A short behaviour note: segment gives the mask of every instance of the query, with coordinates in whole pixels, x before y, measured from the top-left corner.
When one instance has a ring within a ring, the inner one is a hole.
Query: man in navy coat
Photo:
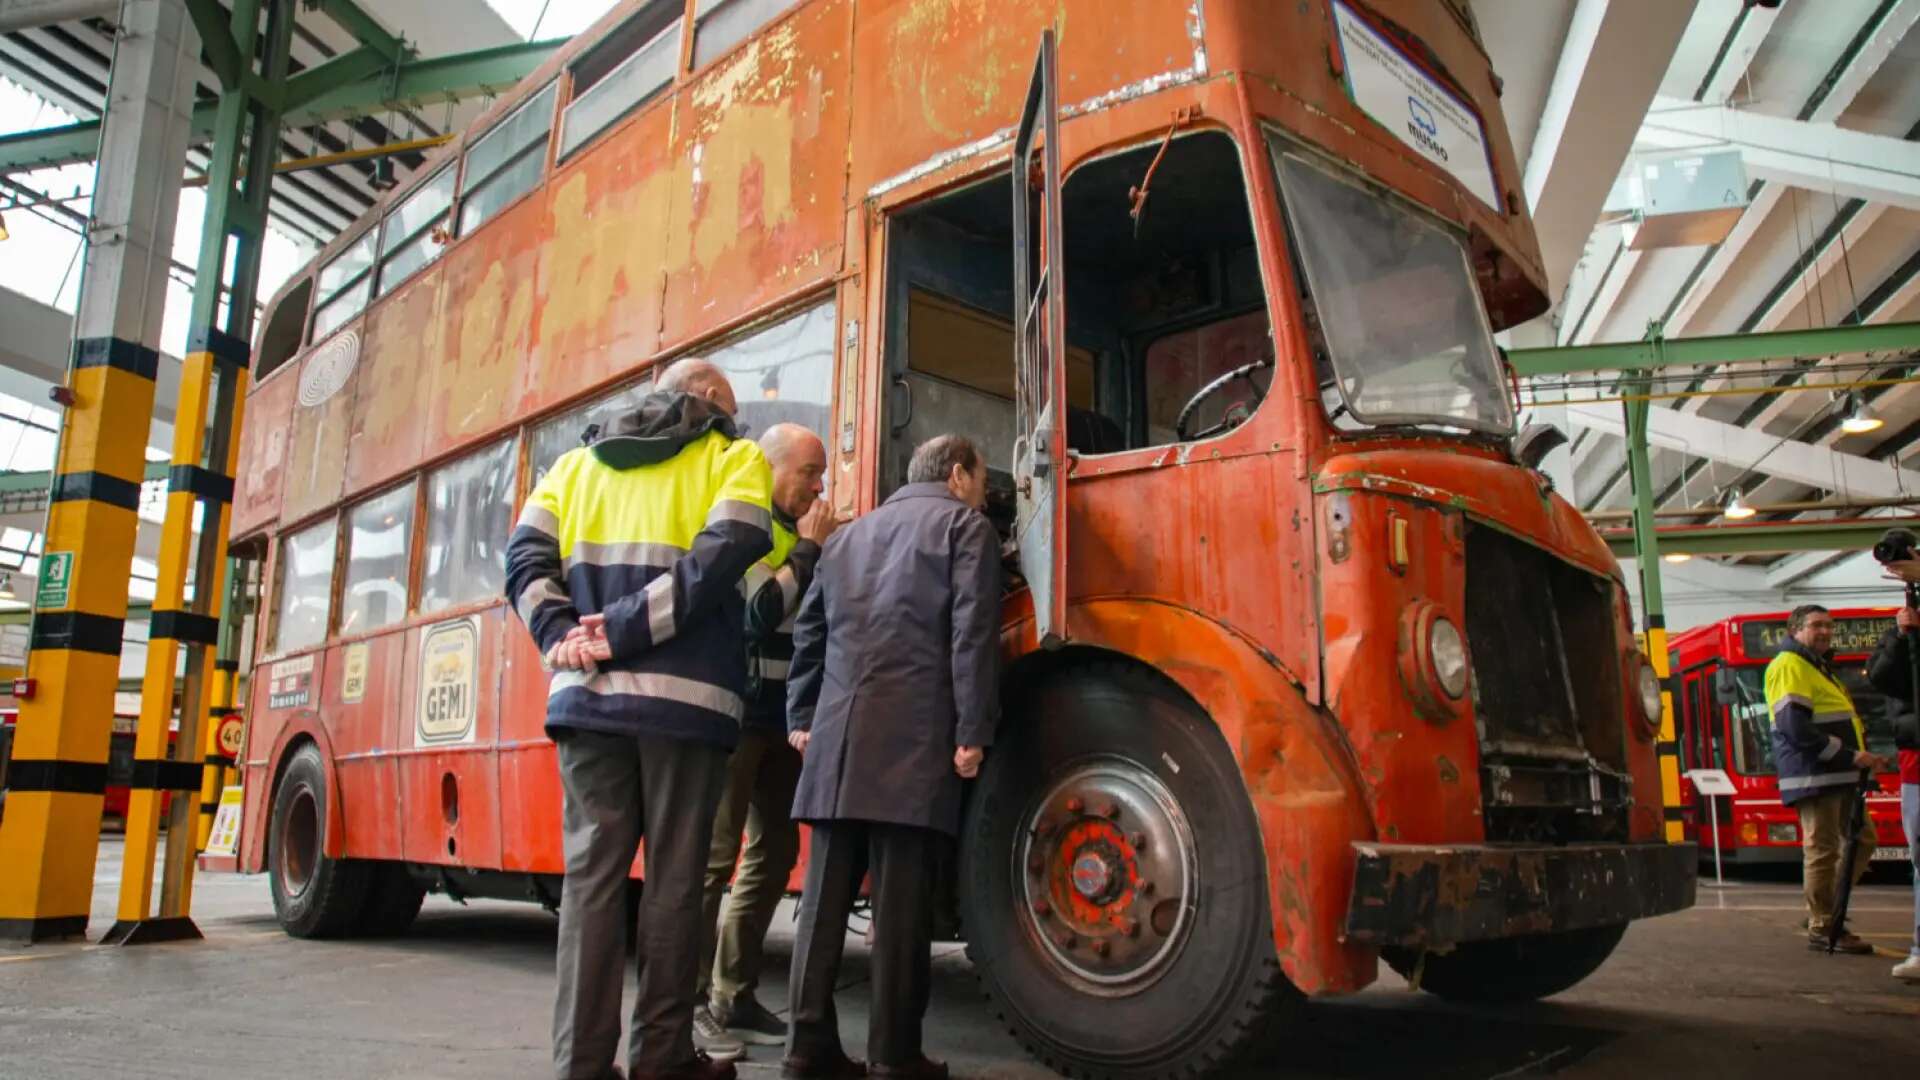
[[[996,723],[1000,584],[997,534],[984,513],[987,468],[975,445],[960,435],[941,435],[919,446],[911,459],[907,483],[876,510],[838,531],[827,543],[796,621],[788,703],[789,740],[804,753],[793,817],[813,826],[793,963],[786,1077],[803,1080],[859,1076],[863,1067],[842,1050],[833,1000],[849,912],[863,877],[871,869],[874,922],[872,957],[873,1006],[867,1050],[874,1078],[939,1080],[948,1070],[922,1053],[921,1029],[929,994],[933,857],[939,833],[958,835],[962,779],[976,776]]]

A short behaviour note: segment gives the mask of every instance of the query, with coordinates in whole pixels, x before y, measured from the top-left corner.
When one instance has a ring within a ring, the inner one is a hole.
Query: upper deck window
[[[364,309],[370,294],[371,271],[374,265],[377,231],[371,229],[321,268],[318,278],[318,304],[315,309],[313,338],[317,339],[329,334]]]
[[[409,196],[387,216],[381,232],[379,256],[379,274],[376,295],[384,295],[412,274],[437,258],[443,249],[433,236],[433,230],[445,222],[455,194],[456,171],[448,166]]]
[[[314,280],[310,275],[283,294],[263,321],[263,327],[254,367],[255,381],[266,377],[298,353],[302,343],[307,309],[312,297]]]
[[[699,0],[697,5],[693,65],[697,69],[723,54],[730,48],[746,39],[792,4],[794,0]]]
[[[514,111],[473,144],[465,155],[462,205],[459,218],[460,234],[465,235],[537,185],[545,167],[547,139],[552,125],[554,104],[557,93],[556,84],[551,83],[531,99]]]
[[[563,160],[595,136],[650,99],[671,82],[680,56],[683,4],[674,0],[654,0],[596,44],[572,67],[573,97],[563,116],[559,156]]]

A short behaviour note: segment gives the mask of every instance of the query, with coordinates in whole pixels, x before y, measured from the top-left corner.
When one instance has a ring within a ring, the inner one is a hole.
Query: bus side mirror
[[[1529,423],[1513,438],[1511,449],[1516,459],[1526,468],[1538,470],[1549,453],[1568,442],[1567,436],[1557,426],[1541,423]]]
[[[1719,668],[1714,672],[1713,687],[1715,699],[1718,703],[1725,705],[1734,705],[1737,701],[1737,690],[1734,672],[1727,668]]]

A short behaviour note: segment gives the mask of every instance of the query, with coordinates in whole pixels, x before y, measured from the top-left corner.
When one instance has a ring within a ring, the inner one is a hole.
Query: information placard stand
[[[1716,797],[1735,795],[1735,788],[1725,771],[1717,769],[1688,770],[1684,775],[1693,784],[1696,791],[1708,805],[1712,832],[1716,882],[1716,886],[1724,886]]]

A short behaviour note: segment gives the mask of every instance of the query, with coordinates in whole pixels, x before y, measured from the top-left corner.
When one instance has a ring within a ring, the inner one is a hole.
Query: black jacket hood
[[[624,470],[667,461],[687,445],[711,431],[717,431],[731,439],[739,437],[732,419],[705,399],[685,392],[655,392],[647,395],[637,408],[615,417],[591,444],[591,450],[598,461],[611,468]]]

